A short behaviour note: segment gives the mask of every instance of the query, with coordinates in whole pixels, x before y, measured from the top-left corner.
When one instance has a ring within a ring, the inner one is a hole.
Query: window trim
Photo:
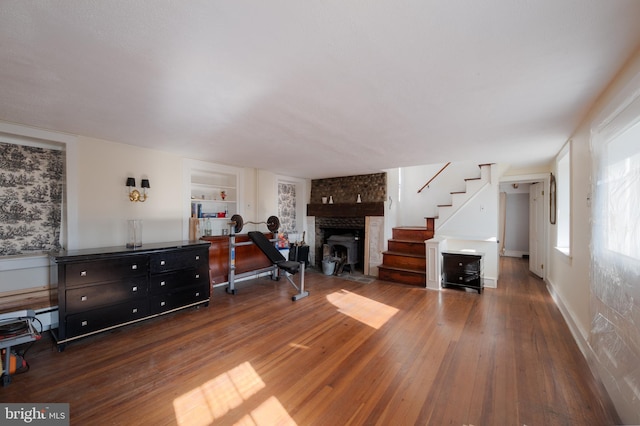
[[[23,145],[57,147],[65,152],[65,177],[64,182],[65,188],[63,196],[64,198],[60,240],[62,248],[73,248],[77,246],[78,236],[78,219],[77,178],[77,136],[45,130],[4,122],[0,122],[0,138],[3,142]],[[1,270],[26,269],[40,266],[46,254],[35,253],[3,257]]]
[[[557,211],[556,215],[555,236],[555,250],[570,259],[572,255],[572,171],[572,140],[568,140],[558,154],[555,161],[557,181],[557,192],[556,205]]]

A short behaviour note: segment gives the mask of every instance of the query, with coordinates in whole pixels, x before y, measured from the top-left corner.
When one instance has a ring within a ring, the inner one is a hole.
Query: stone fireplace
[[[310,203],[307,207],[307,216],[315,217],[315,244],[313,248],[315,266],[320,267],[323,257],[323,246],[328,245],[330,251],[330,256],[345,256],[352,273],[354,269],[366,273],[367,253],[367,218],[373,216],[384,217],[384,202],[386,198],[386,173],[379,173],[370,175],[363,175],[324,179],[312,180]],[[376,241],[380,239],[376,236]],[[332,199],[333,203],[328,202]]]

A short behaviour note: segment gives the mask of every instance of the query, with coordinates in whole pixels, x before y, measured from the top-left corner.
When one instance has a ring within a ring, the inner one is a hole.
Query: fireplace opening
[[[316,229],[316,266],[321,267],[322,260],[327,255],[333,258],[344,259],[344,272],[353,272],[358,271],[362,273],[364,270],[364,240],[365,233],[364,224],[360,227],[335,227],[335,222],[332,227],[317,226]]]

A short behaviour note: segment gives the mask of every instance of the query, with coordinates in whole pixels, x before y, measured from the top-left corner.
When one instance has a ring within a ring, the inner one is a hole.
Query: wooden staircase
[[[434,218],[427,218],[427,227],[401,227],[393,228],[392,238],[388,242],[388,250],[383,253],[383,264],[378,267],[379,279],[424,287],[426,286],[426,254],[424,241],[434,237]]]

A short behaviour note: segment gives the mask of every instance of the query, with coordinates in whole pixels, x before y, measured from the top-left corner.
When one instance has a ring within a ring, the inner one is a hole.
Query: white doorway
[[[499,219],[499,225],[501,230],[500,255],[519,256],[528,257],[530,271],[541,278],[546,279],[547,261],[548,207],[548,196],[549,174],[536,174],[534,175],[508,176],[502,178],[500,182],[501,200],[501,213]],[[522,193],[526,187],[525,200],[521,200],[520,205],[526,203],[525,207],[513,210],[511,217],[506,212],[506,200],[508,196],[504,196],[503,192]],[[523,243],[526,248],[526,254],[522,253],[522,246],[515,250],[506,244],[509,240],[509,232],[514,233],[513,229],[527,230],[527,241]],[[514,220],[523,222],[516,225],[507,223]],[[524,208],[529,208],[525,216],[522,212]],[[513,211],[521,213],[514,216]]]
[[[529,190],[529,268],[531,272],[539,277],[544,277],[544,255],[545,249],[544,238],[544,184],[539,182],[530,185]]]

